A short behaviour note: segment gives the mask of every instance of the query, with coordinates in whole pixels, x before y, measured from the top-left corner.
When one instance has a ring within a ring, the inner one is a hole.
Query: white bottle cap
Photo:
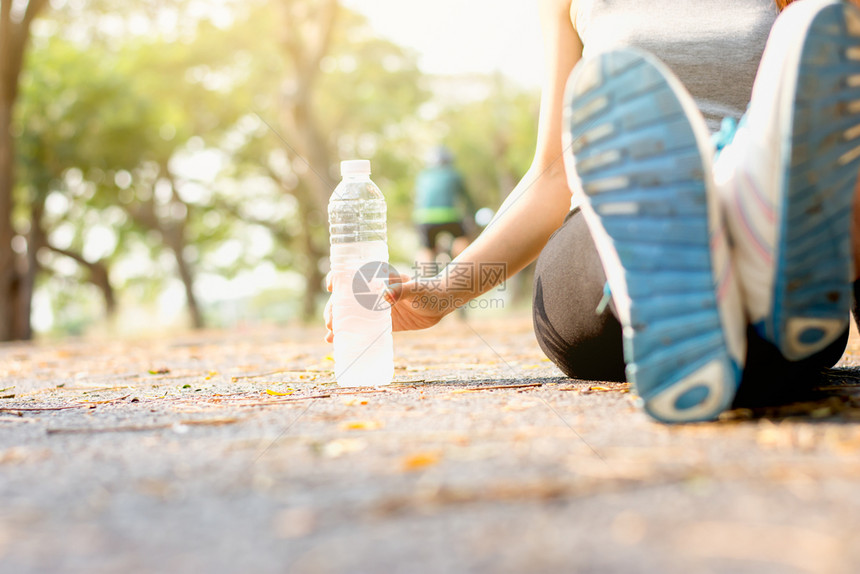
[[[370,161],[361,159],[362,160],[347,160],[341,162],[341,176],[350,175],[369,175],[371,172]]]

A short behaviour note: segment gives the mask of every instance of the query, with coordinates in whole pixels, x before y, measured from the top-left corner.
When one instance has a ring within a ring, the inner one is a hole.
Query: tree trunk
[[[306,281],[305,290],[302,303],[302,320],[309,321],[317,318],[317,310],[316,305],[318,296],[322,291],[323,275],[320,269],[319,263],[324,254],[320,252],[314,241],[312,230],[309,224],[305,223],[302,227],[302,241],[304,245],[304,249],[307,259],[305,265],[304,275]]]
[[[30,319],[32,308],[32,299],[37,275],[40,269],[37,257],[38,250],[47,243],[42,223],[46,195],[40,193],[36,198],[32,200],[30,214],[30,229],[27,239],[27,252],[25,257],[21,258],[23,264],[19,270],[17,288],[17,308],[18,312],[16,318],[15,331],[17,338],[28,339],[32,338],[32,328]]]
[[[201,330],[205,324],[194,290],[194,275],[190,264],[186,259],[184,252],[187,245],[183,223],[169,223],[163,227],[163,237],[166,243],[173,253],[175,258],[180,279],[184,287],[192,328]]]
[[[302,217],[301,243],[305,258],[304,273],[306,284],[302,305],[302,316],[306,321],[316,317],[316,300],[322,289],[323,276],[319,269],[319,261],[327,251],[314,233],[312,221],[326,221],[328,199],[334,184],[328,178],[331,158],[325,132],[321,127],[313,108],[313,96],[320,69],[319,64],[329,50],[331,38],[339,7],[338,0],[327,0],[312,4],[316,11],[312,26],[304,33],[292,32],[284,37],[285,54],[292,60],[296,75],[290,83],[291,89],[285,96],[281,124],[287,137],[293,144],[299,160],[310,168],[301,178],[301,183],[295,194],[300,206]],[[290,18],[289,7],[287,3],[282,5],[286,10],[285,17]]]
[[[12,249],[12,240],[15,235],[12,222],[14,178],[14,150],[11,132],[12,103],[4,98],[0,105],[0,340],[7,341],[17,339],[15,326],[19,321],[18,297],[15,296],[18,276],[15,253]]]
[[[202,329],[205,324],[194,290],[194,274],[191,263],[186,259],[185,252],[188,245],[186,234],[187,215],[189,206],[182,201],[176,193],[178,182],[164,162],[160,167],[161,173],[170,183],[172,191],[171,201],[177,206],[184,207],[185,215],[180,219],[166,218],[160,218],[156,211],[153,198],[136,206],[125,206],[126,211],[138,224],[147,229],[151,229],[159,232],[165,245],[172,251],[177,264],[177,270],[185,291],[187,305],[193,329]]]
[[[176,248],[172,248],[177,264],[179,275],[184,287],[187,301],[187,305],[193,328],[198,329],[204,328],[205,324],[194,290],[194,286],[193,275],[190,267],[183,254],[184,249],[179,246]]]
[[[48,0],[29,0],[22,19],[16,22],[12,17],[12,0],[0,0],[0,341],[31,338],[29,310],[32,295],[32,283],[22,276],[18,268],[18,258],[11,247],[15,232],[12,221],[13,199],[15,184],[15,156],[12,123],[24,53],[29,38],[30,26],[37,13],[43,9]]]

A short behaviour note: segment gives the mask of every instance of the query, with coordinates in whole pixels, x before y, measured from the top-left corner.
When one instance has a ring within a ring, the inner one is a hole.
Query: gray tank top
[[[778,13],[774,0],[579,0],[574,22],[583,44],[585,56],[623,45],[633,46],[649,51],[669,66],[691,93],[704,115],[711,131],[716,131],[723,117],[740,118],[748,104],[756,72],[770,30]]]

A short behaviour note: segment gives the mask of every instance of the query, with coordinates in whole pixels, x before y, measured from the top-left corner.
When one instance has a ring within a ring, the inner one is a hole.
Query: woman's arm
[[[546,76],[542,91],[536,149],[531,167],[500,208],[495,218],[478,238],[433,282],[423,284],[419,281],[404,285],[404,295],[415,289],[432,287],[432,297],[424,297],[428,301],[434,301],[444,313],[491,289],[502,280],[518,272],[537,257],[551,235],[561,224],[569,210],[571,199],[564,168],[561,131],[564,90],[568,76],[581,56],[582,46],[572,24],[571,13],[575,9],[570,0],[540,0],[540,17],[543,36]],[[506,277],[484,278],[476,272],[472,289],[449,289],[449,273],[456,273],[458,268],[476,269],[482,265],[491,265],[504,269]]]
[[[500,208],[496,216],[480,236],[435,278],[410,280],[402,275],[403,284],[393,284],[389,299],[392,304],[392,323],[395,331],[426,328],[435,324],[455,308],[484,293],[522,269],[537,257],[551,235],[561,224],[570,207],[571,196],[565,175],[562,145],[562,116],[564,92],[567,78],[582,54],[582,46],[571,19],[577,0],[540,0],[539,7],[546,66],[546,75],[542,91],[536,148],[531,167]],[[465,283],[456,280],[454,274],[463,269],[468,269],[473,280]],[[327,340],[332,341],[330,310],[326,308]],[[481,273],[488,265],[491,273]]]

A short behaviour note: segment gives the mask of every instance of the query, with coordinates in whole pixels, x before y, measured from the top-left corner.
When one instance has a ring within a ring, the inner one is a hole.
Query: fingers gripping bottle
[[[389,384],[393,377],[393,346],[390,305],[381,297],[388,283],[389,273],[386,231],[386,204],[381,191],[370,179],[370,162],[366,160],[351,160],[341,162],[342,182],[335,188],[328,205],[331,250],[330,255],[332,279],[332,310],[335,378],[340,386],[376,386]]]

